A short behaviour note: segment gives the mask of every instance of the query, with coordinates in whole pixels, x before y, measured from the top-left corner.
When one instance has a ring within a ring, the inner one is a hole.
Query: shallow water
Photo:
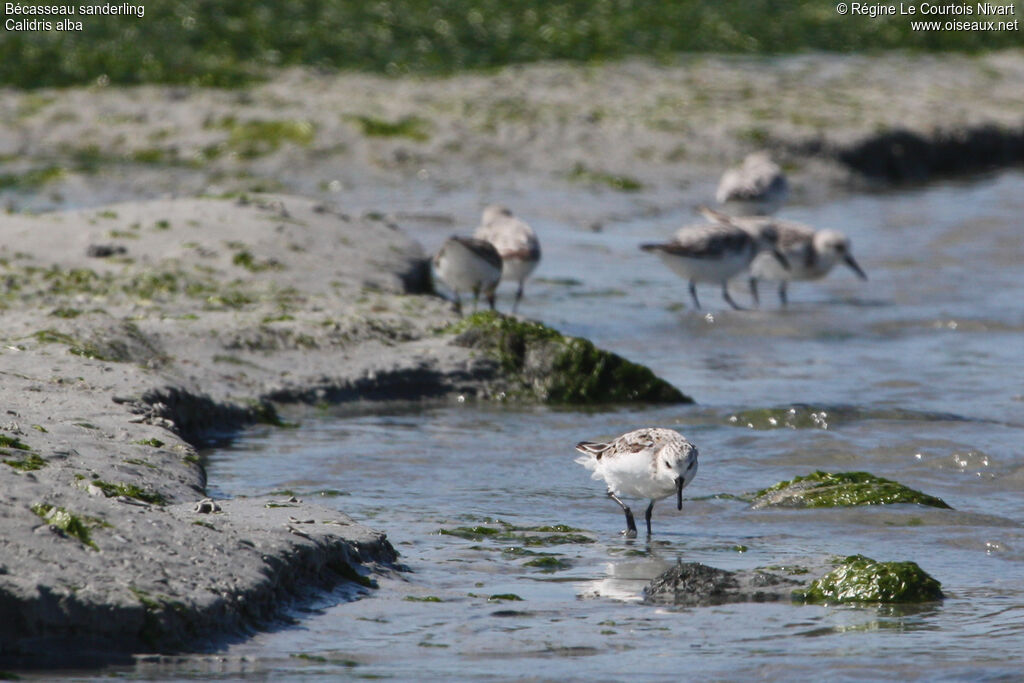
[[[323,502],[387,533],[411,571],[380,578],[380,588],[351,603],[325,604],[293,626],[258,635],[218,656],[137,666],[134,675],[262,676],[618,680],[638,672],[663,679],[766,679],[937,680],[1017,679],[1024,668],[1024,450],[1024,335],[1023,175],[1008,173],[970,183],[942,184],[908,192],[854,197],[823,206],[791,208],[785,217],[845,230],[870,281],[862,282],[841,265],[824,282],[792,284],[789,309],[780,310],[772,286],[763,286],[760,311],[729,311],[714,287],[700,287],[705,312],[691,309],[684,283],[635,245],[668,236],[690,216],[679,214],[606,225],[602,232],[536,219],[546,255],[520,311],[648,365],[699,401],[695,406],[584,411],[473,404],[361,406],[333,414],[303,414],[301,431],[260,429],[209,455],[210,491],[219,496],[253,495],[288,489]],[[640,604],[644,583],[679,559],[730,569],[785,565],[819,566],[831,556],[855,553],[881,560],[914,560],[944,584],[945,601],[918,607],[839,607],[757,604],[676,610]],[[655,507],[653,541],[624,540],[622,514],[573,458],[575,441],[608,437],[644,425],[675,426],[700,447],[702,464],[679,513],[668,500]],[[945,499],[956,511],[900,506],[819,511],[759,510],[731,498],[816,469],[870,471]],[[584,530],[571,542],[531,545],[524,538],[462,538],[437,532],[498,521],[517,527],[562,524]],[[429,247],[441,243],[443,232],[417,234]],[[508,307],[512,290],[502,289],[499,307]],[[540,557],[552,567],[527,565]],[[749,301],[739,286],[734,298]]]

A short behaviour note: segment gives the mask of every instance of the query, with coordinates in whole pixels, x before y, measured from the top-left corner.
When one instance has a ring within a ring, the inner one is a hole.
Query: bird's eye
[[[672,469],[672,466],[669,461],[664,461],[664,466],[669,469]]]

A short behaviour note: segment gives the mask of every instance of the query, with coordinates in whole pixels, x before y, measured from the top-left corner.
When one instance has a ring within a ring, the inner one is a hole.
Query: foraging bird
[[[441,247],[433,259],[434,267],[438,275],[454,292],[456,313],[462,314],[460,291],[473,291],[475,312],[480,294],[484,293],[491,309],[495,308],[495,290],[501,277],[502,259],[498,252],[492,244],[484,240],[469,237],[451,236]]]
[[[676,494],[677,509],[682,510],[682,491],[695,477],[698,467],[698,449],[678,432],[667,428],[646,428],[628,432],[607,443],[579,442],[575,449],[584,455],[574,460],[592,472],[592,478],[604,480],[608,488],[607,493],[622,509],[626,518],[627,529],[621,533],[630,539],[637,536],[635,520],[629,507],[619,496],[643,498],[651,500],[645,512],[648,536],[651,536],[651,519],[654,502]]]
[[[740,165],[726,170],[719,183],[716,194],[716,202],[741,215],[765,215],[774,213],[785,201],[789,193],[788,181],[783,171],[770,157],[766,152],[757,152],[748,155]]]
[[[523,295],[525,279],[535,270],[541,258],[541,251],[539,241],[533,229],[526,223],[513,215],[509,209],[500,205],[489,205],[484,209],[481,224],[474,233],[475,238],[486,240],[495,246],[503,261],[502,280],[517,281],[518,286],[512,311],[515,312]]]
[[[697,282],[711,282],[721,284],[724,299],[736,310],[743,309],[732,300],[727,288],[728,280],[745,270],[759,253],[767,250],[784,268],[788,268],[786,257],[776,248],[778,234],[770,224],[748,230],[736,225],[716,221],[709,224],[703,224],[681,228],[671,242],[640,245],[642,250],[656,253],[669,268],[688,281],[690,294],[697,308],[701,308],[695,286]]]
[[[779,299],[783,306],[788,304],[787,288],[789,281],[814,280],[824,278],[838,261],[842,261],[862,280],[869,279],[852,254],[850,241],[842,232],[831,229],[815,230],[809,226],[797,222],[761,217],[733,217],[707,209],[701,209],[708,219],[749,230],[759,230],[770,224],[778,233],[778,248],[786,257],[790,267],[786,269],[780,268],[775,260],[765,255],[758,255],[750,265],[749,286],[755,302],[759,301],[757,286],[759,279],[779,282]]]

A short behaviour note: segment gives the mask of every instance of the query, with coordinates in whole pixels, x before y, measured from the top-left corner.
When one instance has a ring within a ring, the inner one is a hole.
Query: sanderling
[[[608,486],[607,495],[615,501],[625,513],[627,528],[623,533],[631,539],[637,535],[635,520],[629,507],[621,500],[620,496],[641,498],[651,500],[645,512],[648,536],[651,536],[651,518],[654,502],[676,493],[677,509],[682,510],[682,491],[695,477],[698,467],[698,449],[676,430],[665,428],[645,428],[626,433],[607,443],[581,442],[576,445],[576,450],[585,454],[574,461],[592,471],[592,479],[603,479]]]
[[[716,192],[716,201],[741,215],[756,214],[772,214],[783,204],[789,193],[788,181],[783,171],[770,157],[766,152],[756,152],[747,156],[741,165],[726,170],[721,179]]]
[[[513,215],[509,209],[500,205],[491,205],[484,208],[481,224],[474,234],[475,238],[486,240],[495,246],[503,260],[502,280],[519,282],[512,311],[515,312],[523,295],[524,282],[537,266],[541,258],[541,251],[538,238],[532,228],[526,223]]]
[[[475,312],[480,294],[484,293],[492,311],[494,307],[494,293],[500,279],[502,267],[502,259],[495,247],[488,241],[469,237],[451,236],[442,246],[434,257],[433,262],[437,274],[454,292],[456,311],[461,314],[460,291],[473,291]]]
[[[731,217],[721,213],[702,209],[705,216],[712,220],[755,231],[771,225],[778,234],[778,246],[789,262],[789,269],[782,269],[775,260],[764,254],[758,255],[750,265],[750,289],[754,300],[758,301],[757,281],[764,280],[779,282],[779,297],[782,305],[787,305],[787,286],[789,281],[814,280],[824,278],[840,259],[855,272],[860,279],[867,280],[867,276],[853,256],[849,239],[839,231],[831,229],[815,230],[809,226],[797,222],[761,217]]]
[[[721,284],[723,297],[734,309],[743,310],[732,299],[727,289],[728,280],[746,269],[757,255],[763,251],[768,251],[784,267],[789,267],[786,258],[777,248],[777,234],[773,227],[768,225],[749,230],[734,224],[716,221],[711,223],[684,227],[677,232],[672,242],[640,245],[641,250],[656,252],[664,263],[678,275],[688,280],[690,293],[697,308],[701,308],[695,286],[697,282],[712,282]]]

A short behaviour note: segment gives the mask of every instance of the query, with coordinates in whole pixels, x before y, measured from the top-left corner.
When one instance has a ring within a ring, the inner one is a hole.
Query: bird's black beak
[[[851,254],[847,253],[843,258],[844,262],[863,280],[867,280],[868,278],[865,272],[861,268]]]
[[[772,248],[772,254],[778,261],[782,265],[785,270],[790,270],[790,264],[788,260],[784,254],[777,248]]]
[[[675,483],[676,481],[677,505],[677,510],[682,510],[682,493],[685,483],[685,479],[681,476],[676,478]]]

